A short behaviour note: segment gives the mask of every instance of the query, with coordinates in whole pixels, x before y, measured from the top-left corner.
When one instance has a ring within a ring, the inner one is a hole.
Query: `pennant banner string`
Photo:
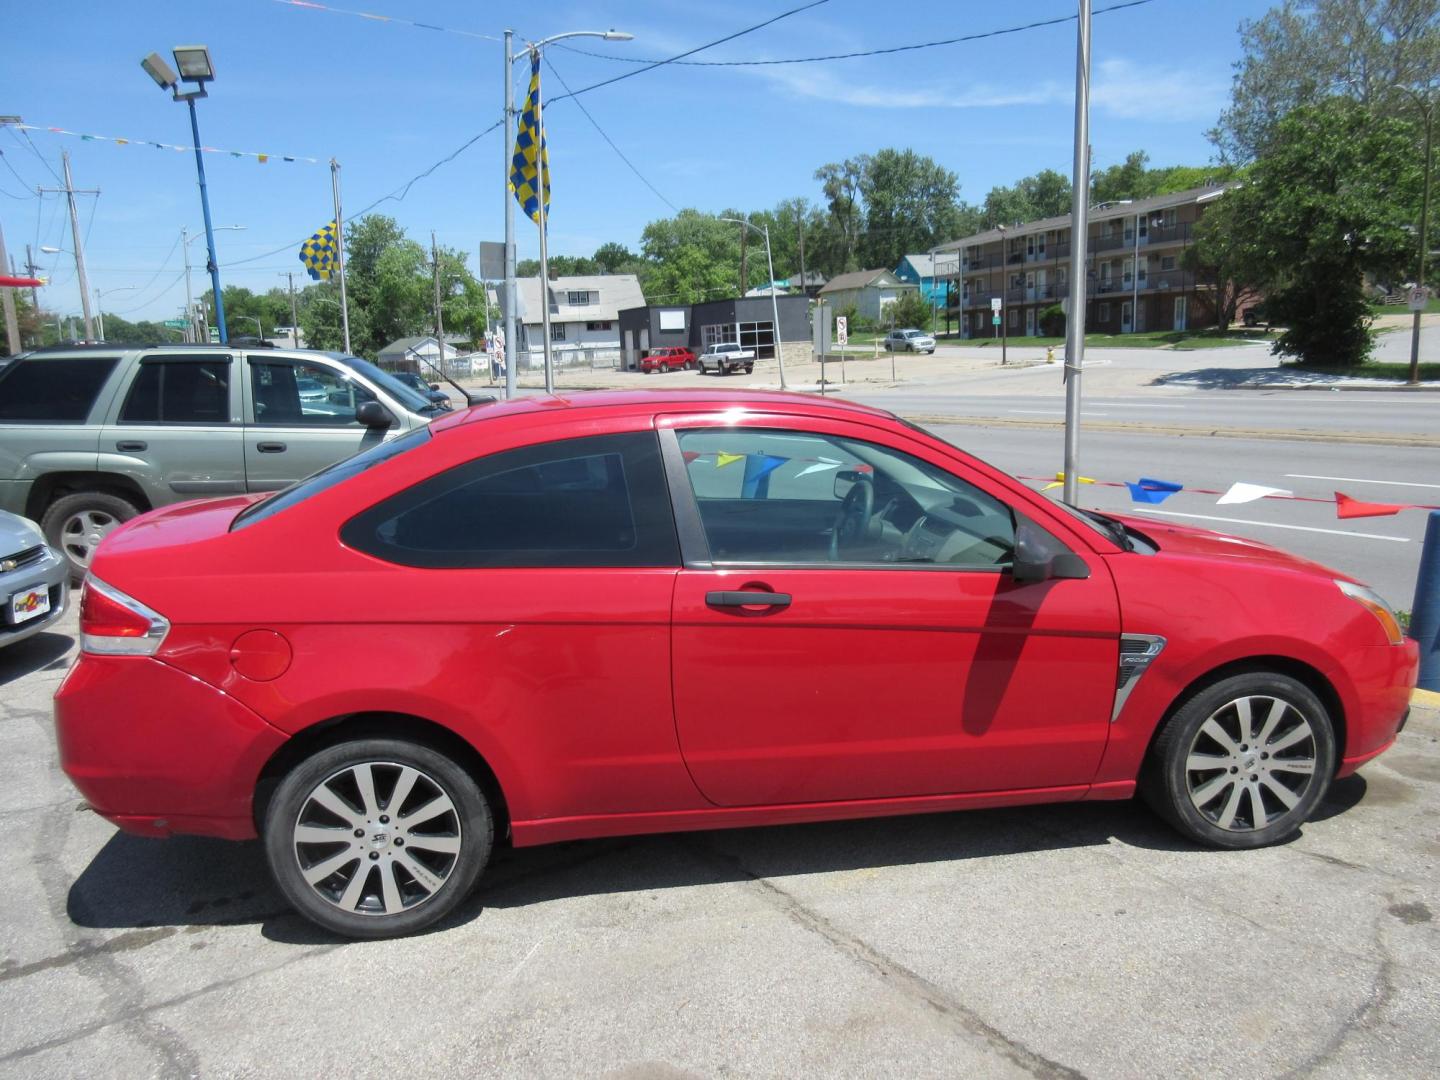
[[[35,131],[77,138],[87,142],[110,142],[119,146],[132,145],[189,153],[197,149],[191,145],[171,144],[144,139],[111,136],[73,131],[59,127],[23,124],[7,125],[23,131]],[[266,152],[240,151],[201,145],[198,149],[203,153],[229,156],[235,158],[253,158],[263,165],[273,160],[288,163],[319,164],[322,160],[313,157]]]

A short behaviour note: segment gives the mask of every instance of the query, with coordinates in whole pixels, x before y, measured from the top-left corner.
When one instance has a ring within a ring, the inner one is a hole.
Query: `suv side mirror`
[[[394,418],[391,414],[379,401],[369,400],[360,403],[356,408],[355,413],[356,420],[366,427],[374,429],[382,429],[389,428],[394,422]]]
[[[1014,554],[1011,569],[1012,578],[1018,584],[1036,583],[1051,579],[1087,579],[1090,575],[1090,568],[1080,556],[1072,552],[1048,532],[1025,517],[1017,515]]]

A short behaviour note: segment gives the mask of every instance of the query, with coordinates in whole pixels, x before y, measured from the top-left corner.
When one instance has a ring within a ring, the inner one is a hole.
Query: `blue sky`
[[[210,45],[218,77],[199,109],[203,144],[276,155],[272,162],[205,156],[214,221],[246,228],[216,235],[224,282],[261,290],[284,283],[284,271],[299,270],[298,242],[330,218],[329,157],[341,161],[347,214],[391,192],[501,117],[501,46],[491,41],[261,0],[55,0],[9,7],[0,110],[42,127],[189,145],[187,116],[138,67],[143,55],[193,41]],[[988,40],[874,58],[774,67],[664,67],[583,96],[595,121],[670,203],[707,210],[766,207],[790,196],[821,197],[812,173],[821,164],[888,146],[911,147],[957,172],[963,198],[980,202],[990,187],[1048,167],[1070,173],[1075,29],[1070,22]],[[193,155],[33,132],[29,142],[0,131],[0,216],[9,252],[21,262],[26,244],[72,247],[63,198],[26,196],[36,185],[54,187],[62,149],[70,150],[76,186],[102,190],[79,200],[92,286],[111,291],[103,306],[133,319],[172,317],[184,302],[178,230],[202,225]],[[1226,102],[1240,19],[1262,15],[1270,0],[1152,0],[1146,5],[1094,18],[1092,136],[1096,168],[1143,147],[1155,164],[1204,164],[1212,151],[1203,134]],[[669,56],[774,16],[802,0],[755,3],[665,0],[507,5],[441,0],[340,0],[334,6],[496,36],[508,26],[531,40],[568,30],[617,28],[635,34],[632,43],[571,42],[586,50],[639,58]],[[868,0],[833,0],[702,54],[695,59],[763,59],[847,52],[970,34],[1073,13],[1074,0],[893,6]],[[545,112],[552,167],[551,251],[586,255],[608,239],[636,248],[645,223],[674,211],[633,175],[572,101]],[[403,200],[381,203],[414,237],[474,251],[479,240],[503,238],[502,141],[497,130],[414,186]],[[552,47],[548,58],[569,86],[577,89],[635,67]],[[70,256],[36,254],[53,281],[41,302],[62,312],[79,310]],[[519,257],[537,254],[535,230],[519,216]],[[284,154],[320,158],[321,165],[281,163]],[[204,240],[192,244],[192,261],[204,265]],[[546,98],[563,91],[547,68]],[[516,65],[517,99],[529,72]]]

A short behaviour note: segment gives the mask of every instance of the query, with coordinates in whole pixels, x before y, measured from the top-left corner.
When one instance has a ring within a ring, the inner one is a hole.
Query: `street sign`
[[[998,314],[1002,308],[1002,297],[991,297],[991,308],[993,313],[997,313],[996,321],[998,324]]]
[[[183,319],[170,319],[164,321],[164,326],[173,329],[185,329],[189,324],[187,320]]]
[[[1414,286],[1408,292],[1407,299],[1409,310],[1413,312],[1422,312],[1426,306],[1429,298],[1429,289],[1425,286]]]
[[[830,350],[832,337],[831,326],[826,308],[822,305],[816,308],[812,326],[812,346],[814,354],[821,357],[825,356]]]
[[[837,316],[836,321],[835,338],[838,345],[843,346],[848,344],[848,316]]]
[[[992,325],[997,327],[1001,325],[1001,317],[998,313],[992,316]]]
[[[504,267],[504,259],[505,247],[503,243],[482,241],[479,244],[480,270],[480,278],[485,281],[503,280],[505,276]]]
[[[209,342],[213,344],[218,344],[220,340],[218,327],[212,326],[209,329]]]

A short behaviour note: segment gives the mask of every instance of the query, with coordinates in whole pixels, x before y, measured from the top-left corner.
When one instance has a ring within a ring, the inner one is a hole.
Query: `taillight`
[[[158,650],[170,628],[168,620],[147,606],[91,576],[85,582],[80,605],[81,650],[91,653],[117,655],[152,655]]]

